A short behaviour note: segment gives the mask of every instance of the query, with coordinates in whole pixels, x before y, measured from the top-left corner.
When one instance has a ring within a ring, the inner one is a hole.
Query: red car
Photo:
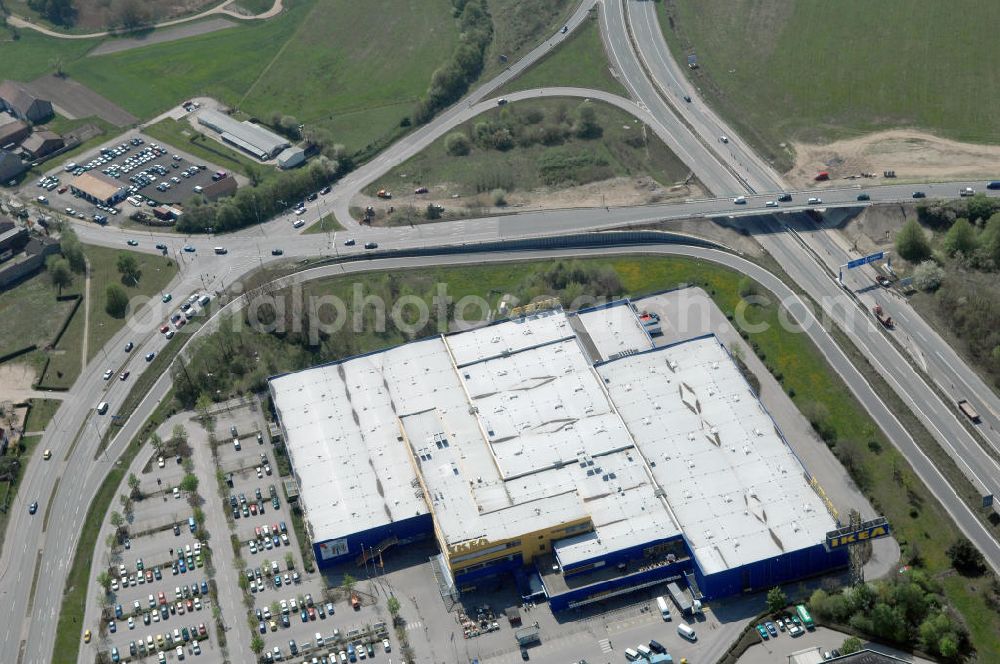
[[[250,503],[249,509],[250,509],[251,514],[256,515],[257,513],[257,504],[255,503]]]
[[[161,591],[159,592],[158,593],[158,602],[161,606],[166,605],[166,601],[164,593]]]
[[[204,623],[200,623],[198,626],[198,632],[200,636],[205,636],[207,632],[206,633],[206,628]]]
[[[169,326],[165,324],[159,328],[159,330],[161,333],[165,333],[169,330]]]
[[[317,616],[317,613],[314,607],[309,607],[308,610],[309,619],[315,621]]]

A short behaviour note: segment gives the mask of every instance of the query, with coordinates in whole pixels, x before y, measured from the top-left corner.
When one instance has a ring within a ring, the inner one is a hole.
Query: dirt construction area
[[[824,145],[794,143],[796,162],[792,170],[785,174],[785,179],[795,187],[812,188],[818,184],[813,180],[818,172],[829,171],[831,186],[843,186],[843,179],[871,172],[880,180],[885,170],[894,170],[899,181],[929,181],[954,180],[996,177],[1000,171],[1000,146],[987,146],[955,142],[912,130],[892,130],[844,140]]]

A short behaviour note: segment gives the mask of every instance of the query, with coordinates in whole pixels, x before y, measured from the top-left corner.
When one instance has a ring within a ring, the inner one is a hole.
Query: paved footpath
[[[216,468],[208,441],[209,434],[197,421],[187,421],[186,426],[196,475],[199,481],[199,492],[205,502],[201,507],[205,515],[205,528],[210,535],[208,544],[212,554],[217,591],[217,600],[222,612],[222,618],[225,629],[230,662],[241,663],[255,662],[256,658],[249,647],[251,637],[250,628],[245,618],[247,611],[239,585],[232,548],[229,540],[230,530],[218,493],[218,483],[216,477]]]

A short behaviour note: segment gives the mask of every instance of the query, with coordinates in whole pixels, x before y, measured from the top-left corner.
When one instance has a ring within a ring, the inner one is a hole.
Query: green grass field
[[[816,0],[673,0],[673,30],[663,4],[656,5],[660,23],[675,56],[683,62],[690,51],[697,53],[700,66],[692,78],[715,107],[742,133],[747,133],[765,155],[779,157],[786,167],[790,162],[778,143],[791,140],[818,142],[895,127],[914,127],[957,140],[984,143],[1000,143],[1000,117],[993,110],[1000,98],[1000,77],[995,73],[999,47],[995,27],[1000,24],[1000,2],[943,3],[932,0],[888,0],[876,3],[854,0],[833,3]]]
[[[305,233],[312,234],[334,232],[344,230],[343,226],[336,220],[335,216],[331,213],[323,217],[317,222],[306,229]]]
[[[47,37],[29,29],[18,30],[19,38],[15,41],[10,38],[9,30],[0,29],[0,60],[3,64],[3,77],[22,81],[30,81],[44,74],[54,71],[58,62],[66,64],[79,60],[102,40],[61,39]]]
[[[30,409],[24,425],[24,431],[29,432],[42,431],[48,425],[55,413],[61,405],[62,401],[53,399],[29,399]]]
[[[72,302],[56,300],[57,290],[52,284],[50,279],[44,270],[10,289],[0,292],[0,356],[12,352],[32,343],[43,346],[53,337],[72,306]],[[75,281],[80,279],[79,275],[74,275]]]
[[[107,248],[83,244],[84,249],[92,268],[91,285],[89,348],[88,360],[93,359],[110,339],[124,324],[123,320],[111,317],[105,310],[105,290],[108,285],[114,283],[124,287],[130,298],[139,297],[147,297],[157,299],[177,273],[177,265],[170,258],[157,255]],[[123,281],[115,266],[119,253],[127,253],[137,258],[142,275],[137,286]]]
[[[493,42],[487,50],[483,71],[480,77],[481,83],[489,80],[532,50],[535,46],[557,32],[578,4],[573,0],[490,0],[489,4],[494,30]],[[507,62],[501,60],[500,55],[506,56]]]
[[[68,73],[141,118],[148,118],[190,96],[201,94],[212,96],[261,120],[269,120],[273,112],[293,116],[303,124],[330,130],[334,141],[353,151],[398,133],[400,120],[408,115],[429,84],[432,72],[449,58],[458,36],[448,0],[372,0],[362,3],[345,0],[289,0],[281,16],[262,22],[247,23],[224,31],[108,55],[76,59],[67,65]]]
[[[465,156],[449,156],[445,145],[447,136],[441,138],[422,152],[396,167],[365,190],[371,196],[381,187],[400,193],[402,204],[411,202],[412,196],[406,195],[418,186],[438,187],[446,183],[448,195],[470,196],[500,188],[510,192],[529,191],[546,185],[559,175],[550,172],[551,159],[566,157],[568,162],[581,154],[588,156],[565,170],[567,181],[551,184],[555,187],[619,176],[649,175],[663,184],[672,184],[687,177],[688,169],[654,134],[648,132],[646,144],[626,142],[642,137],[643,125],[618,108],[598,102],[587,102],[593,107],[603,132],[599,138],[581,139],[569,136],[561,144],[549,146],[537,143],[504,151],[484,147],[474,142],[471,153]],[[585,102],[580,99],[547,98],[512,103],[500,109],[491,110],[457,129],[474,137],[476,125],[483,122],[498,122],[507,118],[525,133],[547,126],[560,126],[560,119],[567,116],[570,123],[575,109]],[[541,114],[542,120],[528,125],[531,114]]]
[[[177,266],[169,258],[136,252],[86,245],[82,245],[91,267],[91,300],[81,304],[52,354],[45,374],[40,380],[45,387],[69,389],[80,374],[84,326],[84,306],[89,308],[89,328],[88,361],[94,358],[111,337],[125,324],[125,320],[111,317],[105,310],[105,289],[109,283],[121,284],[130,298],[141,297],[157,297],[177,272]],[[142,275],[138,285],[123,282],[116,266],[118,253],[130,253],[137,258]],[[83,275],[74,275],[74,281],[68,292],[83,294],[85,285]]]
[[[520,76],[507,84],[501,89],[501,93],[551,86],[571,86],[603,90],[624,96],[628,96],[624,86],[610,74],[609,64],[600,35],[598,20],[594,18],[577,28],[573,35]]]

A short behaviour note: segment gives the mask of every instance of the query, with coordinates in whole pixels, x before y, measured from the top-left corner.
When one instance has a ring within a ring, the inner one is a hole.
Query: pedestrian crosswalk
[[[406,624],[405,629],[409,631],[423,628],[423,624],[422,621],[415,621],[409,622],[409,620]]]
[[[597,642],[603,654],[612,651],[612,647],[610,639],[602,639]]]

